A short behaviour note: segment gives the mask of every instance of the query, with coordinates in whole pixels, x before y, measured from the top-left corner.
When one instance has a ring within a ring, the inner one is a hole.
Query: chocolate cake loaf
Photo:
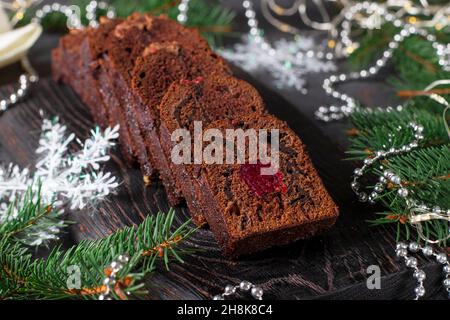
[[[163,97],[170,85],[181,80],[186,82],[207,75],[224,74],[230,75],[231,72],[227,64],[207,47],[197,48],[199,47],[183,46],[177,42],[168,42],[164,43],[151,43],[136,61],[136,66],[133,71],[132,86],[133,91],[136,95],[136,103],[127,103],[127,114],[128,123],[137,123],[141,132],[132,132],[133,139],[139,138],[139,134],[143,136],[146,143],[147,149],[152,158],[152,162],[158,171],[167,193],[170,205],[174,206],[180,203],[182,198],[181,189],[176,186],[170,169],[168,160],[164,153],[159,140],[159,112],[158,108]],[[149,159],[142,159],[143,162]],[[179,98],[185,99],[180,95]]]
[[[100,24],[98,28],[89,28],[82,30],[75,29],[70,31],[69,34],[61,38],[59,42],[59,46],[52,51],[52,72],[54,80],[63,82],[71,86],[77,93],[85,104],[88,105],[95,121],[103,128],[109,125],[107,112],[99,90],[98,78],[99,66],[98,60],[102,55],[105,49],[105,39],[110,32],[121,20],[101,18]]]
[[[176,41],[181,44],[207,48],[208,44],[197,31],[188,29],[164,16],[155,17],[147,14],[134,13],[116,27],[109,35],[107,41],[107,52],[101,62],[103,67],[101,69],[107,72],[112,85],[111,90],[102,90],[106,92],[113,92],[117,101],[110,105],[110,115],[117,117],[120,128],[121,145],[127,148],[122,151],[127,159],[131,161],[134,156],[140,159],[141,166],[144,176],[148,177],[154,174],[153,165],[147,153],[145,144],[139,132],[138,124],[132,119],[127,119],[126,112],[126,106],[139,104],[131,88],[132,72],[136,64],[136,60],[150,43],[159,42],[169,42]],[[108,99],[115,99],[109,95]]]
[[[217,75],[191,81],[181,80],[172,84],[160,104],[160,140],[170,165],[171,174],[175,179],[177,187],[181,190],[185,199],[194,222],[199,226],[204,225],[206,221],[202,213],[203,209],[197,200],[198,186],[195,182],[200,169],[200,164],[175,164],[171,159],[172,150],[176,142],[172,142],[171,135],[177,129],[188,129],[192,138],[194,134],[194,122],[199,121],[205,126],[216,120],[232,118],[238,119],[244,116],[261,114],[265,112],[263,102],[257,91],[249,84],[244,81],[225,75]]]
[[[102,19],[99,27],[72,31],[61,39],[58,47],[52,53],[53,62],[52,69],[54,79],[70,85],[88,106],[97,123],[104,127],[120,124],[120,147],[126,162],[132,165],[137,159],[146,182],[158,173],[166,189],[170,205],[176,205],[185,197],[194,222],[198,225],[209,224],[218,242],[227,256],[234,258],[308,237],[332,226],[338,215],[338,209],[326,191],[309,158],[301,141],[285,123],[266,113],[261,97],[251,85],[233,77],[227,64],[213,52],[197,31],[189,29],[163,16],[159,17],[137,13],[124,20]],[[253,130],[259,133],[261,129],[267,129],[268,137],[258,136],[259,148],[263,145],[274,156],[278,155],[279,163],[275,171],[268,175],[261,174],[261,170],[265,170],[270,166],[259,152],[254,160],[248,152],[252,140],[244,138],[243,146],[226,134],[228,129]],[[172,140],[172,132],[182,128],[192,140],[187,142],[190,162],[174,162],[175,151],[183,138]],[[209,153],[210,157],[194,161],[196,141],[201,141],[201,157]],[[271,149],[275,132],[279,133],[279,152]],[[228,156],[231,140],[238,145],[230,160]],[[208,133],[221,134],[223,139],[202,135],[209,129],[216,129]],[[201,121],[203,131],[197,132],[194,125]],[[243,155],[242,162],[237,162],[236,155]],[[210,160],[222,159],[221,165]],[[223,153],[219,153],[218,146],[222,146]]]
[[[197,181],[199,190],[198,199],[206,219],[217,240],[227,256],[234,258],[246,254],[281,245],[312,236],[333,225],[338,215],[338,209],[324,187],[300,139],[284,122],[270,115],[244,117],[243,119],[223,120],[212,123],[208,128],[218,129],[225,135],[225,129],[254,129],[279,130],[279,168],[274,175],[261,175],[261,168],[268,167],[259,158],[255,163],[233,164],[203,164]],[[266,141],[271,141],[270,133]]]
[[[86,28],[86,35],[80,47],[81,65],[81,70],[84,75],[84,91],[81,96],[82,99],[91,109],[92,114],[96,122],[103,128],[109,125],[108,111],[108,106],[104,104],[101,93],[99,90],[99,80],[100,64],[98,60],[105,54],[106,40],[109,34],[121,21],[120,19],[109,19],[101,17],[99,26],[96,28]]]
[[[65,37],[60,38],[58,47],[52,51],[52,75],[54,80],[63,82],[72,87],[77,94],[81,97],[84,91],[83,78],[84,80],[84,73],[81,69],[81,65],[80,46],[86,36],[86,32],[83,30],[73,29]]]

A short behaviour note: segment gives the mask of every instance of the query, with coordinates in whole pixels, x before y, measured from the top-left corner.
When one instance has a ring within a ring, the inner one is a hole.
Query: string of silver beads
[[[245,15],[247,19],[247,23],[250,29],[249,33],[252,40],[255,43],[264,51],[269,55],[275,57],[281,61],[285,62],[283,66],[296,66],[296,60],[301,59],[305,57],[310,58],[316,58],[322,60],[333,60],[335,57],[332,52],[328,52],[309,50],[305,52],[300,51],[294,54],[288,52],[284,52],[280,55],[273,47],[263,36],[263,31],[259,27],[259,23],[257,19],[255,10],[253,8],[253,4],[250,0],[245,0],[242,4],[245,10]],[[308,92],[303,87],[300,92],[304,93]]]
[[[60,13],[66,16],[67,20],[67,27],[70,29],[82,29],[83,27],[81,20],[81,11],[79,6],[73,5],[62,5],[56,2],[50,5],[45,5],[41,8],[35,11],[35,16],[30,20],[34,23],[40,24],[43,18],[49,14],[54,13]],[[102,1],[90,1],[86,7],[86,14],[85,16],[89,26],[94,27],[98,27],[97,14],[97,10],[106,10],[106,16],[109,18],[114,18],[116,14],[115,12],[115,8],[111,6],[107,3]]]
[[[417,280],[418,284],[414,291],[415,292],[415,296],[414,300],[417,300],[424,296],[426,292],[424,285],[424,281],[426,278],[426,273],[422,270],[418,268],[417,258],[408,255],[408,252],[415,253],[422,253],[426,257],[434,257],[438,263],[443,264],[443,271],[444,279],[442,283],[445,290],[449,299],[450,299],[450,264],[447,257],[446,253],[439,253],[434,251],[432,247],[427,245],[421,246],[415,242],[411,242],[408,244],[404,242],[399,242],[396,246],[396,253],[397,257],[402,258],[404,262],[407,267],[413,269],[413,277]]]
[[[122,270],[125,264],[129,262],[129,257],[126,255],[119,255],[117,259],[110,264],[111,271],[110,275],[106,277],[103,281],[103,286],[104,284],[105,288],[104,292],[100,295],[99,294],[98,300],[112,300],[111,296],[111,292],[115,284],[116,284],[117,278],[118,273]]]
[[[187,15],[189,8],[189,1],[191,0],[181,0],[178,6],[178,10],[179,12],[177,16],[177,21],[181,24],[185,24],[187,21],[188,15]]]
[[[388,182],[392,183],[399,187],[397,192],[400,197],[405,198],[409,195],[409,190],[402,186],[400,177],[388,170],[385,170],[379,178],[379,182],[375,186],[369,196],[366,192],[361,191],[361,185],[359,181],[364,174],[374,165],[380,161],[390,156],[399,155],[410,152],[412,150],[418,147],[420,142],[424,139],[423,133],[424,127],[421,125],[411,122],[409,126],[413,132],[414,138],[409,144],[396,148],[393,147],[388,150],[375,152],[373,157],[368,157],[364,159],[362,167],[354,169],[352,182],[351,183],[351,187],[361,202],[365,202],[369,201],[369,203],[373,204],[378,196],[383,192]],[[397,130],[403,130],[400,125]]]
[[[69,6],[60,4],[56,2],[50,5],[44,5],[41,9],[36,10],[35,15],[31,20],[34,23],[40,24],[43,18],[52,13],[60,13],[66,16],[67,23],[67,27],[70,29],[78,28],[82,28],[80,8],[78,6],[72,5]]]
[[[241,281],[240,284],[235,286],[231,285],[227,285],[224,290],[225,291],[221,294],[213,296],[213,300],[225,300],[225,298],[230,298],[234,296],[238,291],[245,293],[250,293],[253,298],[258,300],[262,300],[264,294],[263,289],[247,281]]]
[[[22,64],[28,72],[20,75],[17,88],[6,98],[0,100],[0,115],[4,113],[10,107],[19,102],[28,94],[31,84],[38,82],[39,78],[36,72],[32,68],[28,61],[23,59]],[[35,15],[31,20],[32,23],[40,24],[44,17],[51,13],[60,13],[65,15],[67,20],[67,27],[70,29],[79,29],[83,28],[81,21],[80,7],[73,5],[68,6],[55,3],[48,5],[44,5],[41,9],[36,10]],[[91,1],[86,7],[86,17],[90,27],[98,27],[97,14],[97,9],[106,10],[106,16],[109,18],[115,18],[115,9],[107,3],[102,1]]]
[[[250,29],[249,32],[255,42],[256,43],[260,44],[261,48],[265,51],[272,56],[276,56],[276,51],[265,39],[262,34],[264,33],[259,28],[259,23],[256,17],[256,13],[250,0],[243,1],[243,6],[245,10],[245,15],[247,19],[247,23]],[[316,57],[317,59],[333,60],[335,55],[331,52],[324,53],[326,52],[320,51],[309,50],[304,53],[302,52],[297,53],[297,57],[301,57],[304,55],[310,58]]]
[[[37,82],[39,78],[35,75],[25,74],[20,75],[17,88],[10,94],[7,98],[0,100],[0,115],[4,113],[9,107],[20,101],[28,94],[31,84]]]
[[[413,122],[408,124],[413,133],[414,138],[411,142],[401,147],[395,148],[391,148],[386,151],[379,151],[375,152],[373,157],[367,157],[363,162],[363,166],[354,170],[351,186],[352,189],[357,196],[360,202],[368,202],[373,205],[377,199],[386,188],[389,182],[397,188],[397,195],[405,201],[406,205],[410,212],[429,213],[437,215],[446,215],[450,216],[450,209],[444,209],[437,206],[430,206],[419,202],[410,197],[411,191],[406,188],[402,182],[401,178],[390,170],[384,170],[381,176],[379,176],[378,181],[373,188],[372,192],[369,194],[361,190],[361,184],[359,181],[366,172],[373,166],[381,160],[385,159],[390,156],[407,153],[418,147],[420,142],[424,139],[423,132],[423,126]],[[438,240],[439,242],[449,238],[450,234],[445,238]],[[430,242],[434,242],[426,238],[423,240]],[[403,130],[400,125],[397,130]],[[384,169],[381,165],[379,169]]]
[[[86,7],[86,19],[88,20],[90,28],[91,27],[96,28],[100,25],[99,24],[97,17],[97,12],[98,10],[102,10],[106,11],[106,17],[110,19],[114,18],[116,16],[116,12],[114,7],[105,2],[101,1],[91,1]]]
[[[353,113],[357,107],[357,103],[355,99],[339,91],[335,87],[336,84],[351,80],[355,80],[366,79],[378,73],[387,63],[392,58],[393,53],[406,38],[412,35],[419,35],[431,42],[433,47],[436,51],[439,61],[439,65],[446,71],[450,71],[450,45],[445,46],[437,41],[435,36],[429,33],[425,30],[403,22],[392,14],[388,12],[382,7],[373,4],[369,2],[363,2],[349,8],[349,11],[344,15],[344,19],[348,21],[352,21],[356,15],[362,12],[371,13],[375,12],[384,18],[386,22],[392,22],[395,27],[403,28],[393,38],[389,43],[387,48],[382,54],[380,58],[376,60],[374,64],[367,69],[363,69],[358,72],[336,74],[332,75],[325,79],[322,86],[326,94],[336,99],[341,100],[344,104],[340,105],[320,106],[315,113],[317,119],[325,122],[329,122],[343,119]],[[343,42],[346,38],[349,45],[351,44],[351,38],[347,39],[344,33]],[[395,109],[401,110],[404,106],[398,105]],[[387,112],[393,108],[386,108]]]

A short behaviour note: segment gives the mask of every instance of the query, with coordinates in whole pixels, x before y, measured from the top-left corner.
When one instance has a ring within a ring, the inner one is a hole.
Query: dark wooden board
[[[288,122],[306,144],[313,161],[330,193],[341,209],[341,214],[335,227],[324,235],[283,247],[268,250],[234,262],[223,258],[210,231],[200,229],[186,244],[201,250],[185,258],[185,264],[174,264],[170,272],[163,269],[148,279],[149,299],[207,299],[220,291],[224,285],[245,279],[260,284],[270,298],[283,299],[348,298],[411,298],[414,284],[408,271],[395,260],[393,252],[395,234],[391,227],[370,228],[365,220],[370,218],[371,214],[367,207],[358,204],[347,183],[352,169],[350,163],[342,161],[344,154],[309,121],[278,95],[240,73],[240,78],[245,78],[254,84],[262,95],[271,112]],[[5,162],[13,161],[23,166],[31,165],[36,159],[34,152],[37,145],[41,124],[40,109],[48,117],[58,115],[63,123],[80,137],[87,137],[89,130],[94,124],[86,108],[70,88],[55,83],[48,79],[43,79],[34,89],[30,97],[0,117],[0,161]],[[106,167],[123,181],[118,193],[94,208],[80,212],[70,212],[70,219],[78,222],[71,227],[68,241],[76,242],[81,239],[102,237],[122,226],[140,222],[146,215],[168,210],[165,193],[158,183],[144,189],[140,172],[135,168],[128,168],[116,149],[111,160]],[[382,272],[382,290],[369,291],[366,287],[367,267],[374,264],[379,265]],[[426,285],[437,290],[429,292],[430,296],[443,297],[438,291],[439,271],[435,264],[421,260],[434,275],[428,278]],[[187,210],[183,207],[177,209],[177,226],[190,217]],[[2,95],[9,89],[4,87],[0,90]]]

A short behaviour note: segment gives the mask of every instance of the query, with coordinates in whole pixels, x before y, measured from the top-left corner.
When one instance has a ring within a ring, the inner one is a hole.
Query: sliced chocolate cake
[[[120,126],[120,139],[121,145],[126,147],[123,151],[124,155],[127,159],[131,159],[135,156],[141,158],[146,157],[146,149],[142,139],[131,139],[133,132],[137,130],[136,123],[128,121],[126,114],[126,106],[130,104],[134,105],[138,103],[131,89],[132,71],[136,64],[136,60],[142,53],[145,47],[154,42],[168,42],[177,41],[183,44],[200,47],[208,47],[207,43],[196,30],[190,30],[164,16],[156,17],[145,14],[136,13],[131,15],[124,21],[116,26],[113,32],[110,33],[107,40],[107,53],[103,58],[104,69],[109,75],[117,101],[111,108],[111,112],[117,116]],[[154,173],[152,172],[145,172],[146,167],[141,165],[145,177]]]
[[[160,105],[160,140],[171,169],[171,174],[186,200],[193,220],[198,225],[203,225],[206,221],[202,213],[204,208],[197,202],[197,195],[200,191],[195,181],[199,173],[200,164],[177,164],[172,161],[172,151],[176,142],[172,141],[171,134],[178,129],[187,129],[193,138],[195,121],[201,122],[206,127],[213,121],[232,118],[238,119],[244,116],[261,114],[265,112],[263,102],[256,89],[246,82],[230,76],[221,75],[199,78],[191,81],[183,80],[173,83],[164,97]]]
[[[54,79],[69,84],[89,107],[94,118],[102,127],[120,124],[120,147],[126,162],[130,164],[138,160],[146,182],[158,172],[166,189],[170,205],[176,205],[185,197],[194,221],[198,225],[209,224],[218,242],[227,256],[234,258],[308,237],[332,226],[338,215],[338,209],[324,187],[300,139],[284,122],[266,113],[261,97],[251,85],[233,77],[227,64],[213,52],[197,31],[189,29],[163,16],[159,17],[136,13],[123,20],[102,19],[99,27],[71,31],[60,40],[58,48],[52,52],[53,63],[52,70]],[[267,162],[267,156],[273,156],[272,162]],[[266,172],[273,164],[274,170]]]
[[[270,115],[253,116],[232,120],[222,120],[211,124],[208,128],[219,129],[226,138],[225,129],[253,129],[260,133],[259,129],[266,129],[269,134],[266,140],[269,151],[273,136],[272,129],[278,129],[279,139],[279,168],[269,175],[261,174],[261,169],[270,167],[258,157],[252,164],[247,157],[244,164],[203,164],[197,182],[199,186],[198,200],[203,209],[206,220],[226,255],[233,258],[275,246],[281,245],[312,236],[334,224],[338,214],[338,209],[324,187],[300,139],[284,122]]]
[[[159,138],[159,112],[158,108],[163,97],[170,85],[174,82],[184,81],[189,83],[193,79],[207,75],[230,75],[231,71],[224,61],[206,47],[201,48],[182,45],[177,42],[168,42],[164,43],[151,43],[136,61],[136,66],[133,71],[132,87],[136,97],[135,103],[127,103],[127,118],[129,124],[137,123],[140,130],[133,131],[132,138],[136,140],[143,136],[145,141],[148,153],[152,158],[152,162],[158,171],[167,193],[170,205],[177,205],[182,198],[181,189],[176,186],[168,161],[161,146]],[[144,158],[139,161],[148,162],[148,158]],[[180,100],[185,98],[179,95]]]

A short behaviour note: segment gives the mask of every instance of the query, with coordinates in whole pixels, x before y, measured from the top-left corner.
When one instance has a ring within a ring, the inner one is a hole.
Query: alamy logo
[[[367,274],[369,274],[369,276],[367,279],[366,284],[368,289],[370,290],[377,289],[381,289],[381,271],[379,266],[377,265],[370,265],[367,269]]]
[[[69,290],[76,289],[80,289],[81,287],[81,272],[79,266],[75,265],[70,265],[72,266],[68,266],[66,272],[67,270],[68,277],[66,283],[67,287]]]
[[[260,163],[265,165],[261,167],[261,175],[272,175],[276,174],[279,168],[279,129],[257,129],[225,129],[225,135],[222,130],[210,128],[203,132],[203,126],[201,121],[194,121],[194,128],[192,137],[190,131],[183,128],[172,131],[171,139],[175,144],[171,152],[171,160],[176,164],[242,164],[246,163],[253,164]]]

